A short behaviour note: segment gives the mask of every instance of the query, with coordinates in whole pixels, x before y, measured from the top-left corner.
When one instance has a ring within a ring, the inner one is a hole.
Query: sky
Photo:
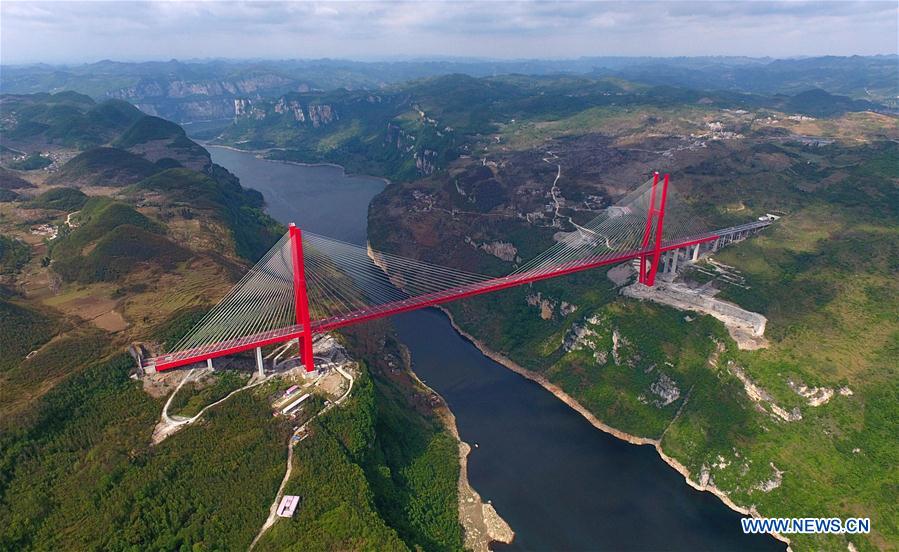
[[[0,4],[0,60],[3,64],[92,62],[104,59],[127,61],[212,58],[246,58],[293,59],[326,57],[365,60],[407,58],[468,57],[503,59],[542,58],[571,58],[608,55],[649,56],[737,55],[783,57],[812,55],[897,54],[899,7],[897,2],[792,1],[776,2],[748,0],[728,1],[531,2],[481,1],[368,2],[154,1],[35,2],[4,0]]]

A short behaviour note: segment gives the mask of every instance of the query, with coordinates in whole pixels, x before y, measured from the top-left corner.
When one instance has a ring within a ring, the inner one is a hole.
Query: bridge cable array
[[[503,278],[438,265],[360,246],[308,232],[303,233],[303,254],[308,305],[313,327],[332,327],[365,313],[415,303],[416,299],[460,296],[496,282],[526,281],[530,277],[548,274],[576,263],[596,262],[641,250],[651,209],[658,209],[660,201],[650,180],[588,222],[574,225],[574,232],[556,234],[556,243]],[[254,343],[298,333],[292,245],[289,232],[273,246],[199,323],[174,346],[169,354],[198,356],[252,339]],[[697,218],[690,216],[689,210],[678,204],[673,190],[669,190],[663,238],[668,241],[699,233]]]
[[[642,241],[651,204],[653,179],[650,179],[590,221],[576,226],[574,231],[558,238],[556,243],[529,261],[516,268],[512,274],[552,271],[560,267],[587,260],[596,261],[614,257],[623,252],[639,250],[642,246]],[[666,220],[663,226],[663,240],[670,241],[702,232],[698,218],[689,215],[689,209],[681,204],[673,188],[669,184],[666,213]],[[659,208],[660,198],[655,197],[655,208]]]

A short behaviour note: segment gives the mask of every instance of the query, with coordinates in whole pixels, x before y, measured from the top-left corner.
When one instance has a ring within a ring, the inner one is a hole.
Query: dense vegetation
[[[0,189],[9,190],[27,188],[31,188],[34,186],[26,180],[20,177],[13,172],[0,167]]]
[[[3,353],[0,357],[0,373],[19,365],[26,355],[50,339],[58,331],[60,324],[50,316],[31,307],[4,298],[0,300],[0,318],[3,322],[0,326],[0,341],[3,345]]]
[[[33,153],[20,160],[14,161],[8,164],[9,168],[26,171],[43,169],[49,166],[53,163],[52,159],[44,156],[39,153]]]
[[[162,270],[171,271],[180,263],[191,258],[191,253],[165,237],[142,228],[128,224],[120,224],[106,233],[94,243],[90,253],[78,255],[69,247],[53,250],[58,259],[52,267],[67,281],[90,282],[119,281],[126,275],[140,268],[140,264],[150,264]]]
[[[152,447],[148,440],[162,403],[147,396],[128,376],[133,361],[121,354],[104,361],[93,360],[102,350],[80,348],[61,364],[57,355],[73,345],[66,342],[29,361],[32,369],[19,372],[21,378],[49,363],[60,363],[56,373],[66,378],[19,415],[17,423],[0,425],[0,544],[5,549],[81,548],[98,546],[105,549],[227,549],[246,548],[265,517],[283,471],[288,427],[271,417],[269,403],[254,393],[243,393],[205,414],[204,420]],[[313,436],[297,446],[289,492],[299,493],[304,500],[294,520],[280,520],[261,543],[261,548],[336,549],[401,549],[456,550],[461,547],[455,489],[458,472],[456,443],[445,431],[402,406],[402,394],[387,383],[376,383],[363,372],[351,401],[314,423]],[[100,344],[96,337],[82,336],[84,343]]]
[[[283,228],[263,211],[263,198],[259,192],[242,187],[237,179],[223,168],[213,165],[211,176],[186,169],[169,169],[144,180],[136,186],[137,190],[155,191],[166,193],[167,207],[174,209],[182,208],[191,211],[211,211],[230,231],[235,244],[237,253],[245,259],[254,261],[267,251],[282,235]]]
[[[116,186],[132,184],[161,170],[159,166],[139,156],[118,148],[102,147],[88,150],[80,154],[69,161],[49,179],[51,183],[58,183],[69,184],[76,182],[82,185],[95,185]]]
[[[139,263],[150,263],[164,270],[171,270],[179,263],[191,257],[190,253],[164,236],[163,226],[152,221],[126,204],[97,196],[87,201],[78,215],[79,226],[59,237],[52,245],[53,269],[66,280],[82,282],[116,281],[137,268]]]
[[[285,433],[272,421],[265,404],[249,395],[237,397],[227,408],[211,412],[206,423],[173,437],[159,447],[149,447],[149,436],[160,406],[127,377],[132,361],[121,354],[106,362],[100,362],[65,381],[44,396],[24,424],[1,435],[4,447],[0,513],[3,548],[23,549],[99,547],[116,550],[140,548],[169,549],[196,545],[217,549],[246,548],[257,526],[266,515],[268,503],[280,477]]]
[[[4,139],[17,143],[44,143],[85,149],[105,143],[131,125],[142,114],[133,106],[120,100],[109,100],[97,105],[90,97],[72,92],[61,92],[56,94],[41,94],[21,96],[3,96],[2,101],[4,111],[16,113],[14,126],[2,128]]]
[[[29,260],[31,253],[30,248],[25,244],[16,239],[0,234],[0,275],[7,274],[13,274],[23,267]]]
[[[405,406],[398,390],[363,373],[356,381],[353,398],[342,408],[333,410],[314,424],[313,435],[295,448],[294,473],[284,492],[301,496],[301,504],[294,518],[277,523],[260,543],[260,549],[275,550],[287,547],[295,549],[456,550],[461,549],[461,530],[458,520],[456,482],[458,478],[457,449],[454,439],[437,426],[415,414]]]
[[[184,130],[178,125],[167,120],[152,116],[144,116],[139,119],[121,135],[115,143],[117,147],[126,149],[135,145],[151,141],[172,139],[176,137],[184,135]]]
[[[53,188],[42,193],[29,202],[29,205],[34,208],[49,209],[71,212],[76,211],[82,208],[88,200],[87,195],[75,188],[61,187],[63,188]]]

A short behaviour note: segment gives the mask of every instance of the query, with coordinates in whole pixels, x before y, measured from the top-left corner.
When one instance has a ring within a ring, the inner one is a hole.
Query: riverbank
[[[491,543],[511,544],[516,535],[509,525],[496,511],[492,504],[484,502],[481,496],[471,485],[468,478],[468,458],[472,447],[461,439],[455,417],[441,396],[441,406],[435,410],[442,424],[454,437],[458,444],[459,458],[458,498],[459,520],[463,528],[465,549],[474,552],[489,552]],[[402,346],[404,364],[411,377],[422,387],[435,395],[440,396],[437,392],[421,380],[412,368],[412,358],[407,346]]]
[[[711,493],[730,509],[745,516],[760,517],[759,513],[753,508],[746,508],[737,504],[723,491],[712,485],[706,485],[693,480],[692,475],[688,468],[663,451],[660,440],[637,436],[624,432],[601,421],[591,412],[558,386],[551,382],[541,374],[526,369],[507,357],[492,350],[479,340],[461,328],[448,310],[442,307],[437,307],[446,314],[453,328],[462,336],[469,341],[483,354],[495,362],[524,377],[537,383],[582,416],[596,428],[617,438],[632,444],[653,446],[661,459],[672,468],[683,476],[687,484],[696,490]],[[789,538],[776,533],[770,535],[787,545],[787,552],[791,551]]]

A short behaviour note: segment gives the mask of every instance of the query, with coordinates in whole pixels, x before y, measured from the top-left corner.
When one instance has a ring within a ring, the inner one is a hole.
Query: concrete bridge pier
[[[211,358],[207,359],[207,366],[210,371],[212,371],[214,370],[213,363]]]
[[[258,373],[260,377],[265,377],[264,371],[264,367],[261,347],[256,347],[255,352],[256,350],[256,361]]]
[[[700,244],[696,244],[694,248],[692,258],[692,262],[695,263],[699,260],[700,248]]]

